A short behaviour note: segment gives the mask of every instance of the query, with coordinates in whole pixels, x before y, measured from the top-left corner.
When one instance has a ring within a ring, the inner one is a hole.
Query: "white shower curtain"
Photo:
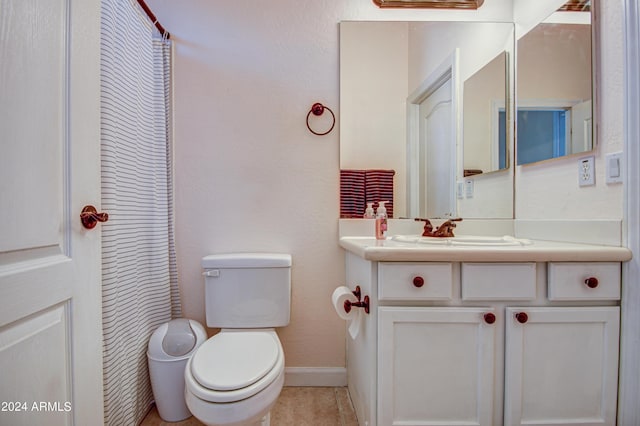
[[[104,393],[105,425],[136,425],[141,421],[153,400],[147,366],[146,350],[150,335],[159,325],[180,315],[180,307],[173,237],[171,151],[169,124],[170,109],[170,44],[160,38],[133,0],[102,0],[101,32],[101,137],[102,209],[110,214],[102,229],[102,240]]]

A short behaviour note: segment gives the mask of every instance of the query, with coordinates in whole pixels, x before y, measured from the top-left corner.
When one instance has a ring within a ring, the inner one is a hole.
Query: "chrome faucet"
[[[415,218],[414,221],[421,221],[425,222],[424,229],[422,236],[425,237],[454,237],[453,230],[456,226],[455,222],[462,221],[462,218],[449,219],[444,222],[438,227],[434,230],[433,226],[429,219],[419,218]]]

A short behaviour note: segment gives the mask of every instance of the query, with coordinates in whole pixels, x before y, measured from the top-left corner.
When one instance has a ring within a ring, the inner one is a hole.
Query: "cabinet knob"
[[[413,278],[413,285],[418,288],[422,287],[424,285],[424,281],[423,277],[419,276],[417,276]]]
[[[487,324],[492,324],[494,323],[496,319],[495,314],[494,314],[490,312],[484,314],[484,319]]]
[[[590,277],[585,280],[585,286],[586,284],[589,288],[593,288],[592,289],[597,287],[599,283],[597,278],[593,277]]]
[[[518,322],[523,324],[527,322],[528,320],[528,315],[524,312],[519,312],[515,314],[515,317]]]

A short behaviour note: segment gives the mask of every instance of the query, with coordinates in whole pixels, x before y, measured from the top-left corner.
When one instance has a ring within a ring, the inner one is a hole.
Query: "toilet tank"
[[[221,328],[268,328],[286,326],[290,319],[291,285],[291,254],[258,253],[211,254],[202,259],[205,281],[205,302],[207,326]]]

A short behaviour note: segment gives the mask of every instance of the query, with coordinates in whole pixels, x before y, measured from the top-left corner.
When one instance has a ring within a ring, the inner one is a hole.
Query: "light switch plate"
[[[617,183],[621,183],[623,180],[622,155],[622,152],[617,152],[605,155],[606,167],[606,184]]]
[[[457,195],[457,199],[463,199],[464,197],[464,182],[462,181],[458,181],[457,184],[457,192],[456,190]]]

